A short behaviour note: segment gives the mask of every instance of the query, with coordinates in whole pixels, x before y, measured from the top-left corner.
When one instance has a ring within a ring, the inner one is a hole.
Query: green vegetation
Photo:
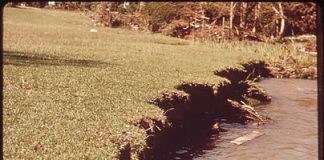
[[[296,50],[289,50],[285,45],[245,42],[218,43],[189,41],[159,35],[116,29],[95,27],[99,31],[95,33],[89,32],[93,27],[90,20],[78,12],[73,12],[37,9],[26,9],[4,8],[4,52],[3,89],[4,155],[4,159],[34,159],[38,158],[53,159],[78,159],[82,158],[99,159],[117,159],[120,148],[128,141],[137,154],[145,147],[145,131],[135,126],[130,123],[143,117],[150,117],[160,119],[164,119],[162,110],[148,102],[167,90],[174,90],[175,86],[183,82],[213,83],[217,84],[225,79],[213,75],[213,70],[234,66],[255,59],[265,59],[275,61],[282,60],[298,54]],[[304,55],[298,55],[298,60],[307,61]]]

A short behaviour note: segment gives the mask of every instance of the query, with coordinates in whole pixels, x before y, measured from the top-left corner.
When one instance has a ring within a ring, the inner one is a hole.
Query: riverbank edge
[[[156,159],[153,155],[159,155],[160,151],[170,147],[166,143],[171,142],[175,143],[180,139],[186,137],[188,133],[194,134],[197,132],[212,132],[217,133],[222,130],[218,125],[221,119],[225,119],[231,122],[242,123],[246,123],[250,121],[257,121],[262,122],[265,118],[260,115],[252,108],[246,108],[245,104],[270,102],[271,98],[260,88],[255,85],[254,82],[259,80],[263,77],[269,77],[270,72],[266,67],[266,63],[262,61],[252,61],[242,65],[244,69],[232,68],[227,68],[223,70],[214,71],[215,75],[226,78],[227,80],[220,84],[216,85],[212,84],[184,83],[177,86],[178,92],[164,93],[153,101],[153,103],[163,109],[166,117],[167,117],[166,122],[161,122],[153,119],[143,119],[138,123],[140,128],[144,128],[149,136],[146,141],[149,147],[144,150],[140,155],[140,159]]]
[[[167,92],[163,93],[158,97],[149,102],[161,108],[166,116],[166,120],[162,120],[149,118],[144,118],[132,123],[134,125],[145,130],[147,136],[146,140],[147,144],[146,148],[137,154],[134,148],[128,143],[120,149],[119,159],[123,160],[132,159],[138,159],[143,160],[154,159],[154,155],[157,155],[160,150],[165,150],[169,142],[174,142],[178,139],[189,133],[195,132],[212,132],[217,133],[223,130],[219,127],[220,119],[226,119],[230,122],[243,123],[247,123],[251,121],[256,121],[262,124],[267,118],[257,113],[252,106],[254,106],[265,103],[270,103],[271,98],[263,89],[256,86],[255,83],[261,79],[266,78],[292,78],[315,79],[317,78],[316,68],[309,67],[311,71],[302,68],[278,63],[271,63],[261,60],[255,60],[239,65],[243,68],[228,68],[214,71],[215,75],[225,78],[225,81],[217,85],[213,84],[187,83],[183,83],[175,87],[179,91],[173,92]]]

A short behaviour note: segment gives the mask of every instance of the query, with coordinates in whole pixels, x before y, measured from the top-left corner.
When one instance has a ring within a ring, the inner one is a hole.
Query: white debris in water
[[[183,154],[189,152],[186,150],[179,150],[175,152],[178,154]]]
[[[252,131],[251,133],[244,135],[235,139],[229,142],[235,144],[240,145],[246,142],[256,138],[264,134],[265,133],[262,133],[258,131]]]
[[[93,27],[90,31],[90,32],[94,33],[99,32],[95,29]]]

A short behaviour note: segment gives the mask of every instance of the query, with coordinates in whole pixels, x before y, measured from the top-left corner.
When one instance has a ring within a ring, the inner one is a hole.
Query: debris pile
[[[101,3],[97,5],[93,5],[89,11],[87,13],[90,17],[95,22],[95,26],[101,26],[113,28],[123,28],[131,30],[149,31],[148,30],[148,23],[147,18],[146,18],[141,14],[136,12],[130,13],[121,13],[117,11],[111,11],[111,7],[109,4],[105,3]]]
[[[317,79],[317,69],[315,66],[309,65],[304,65],[297,63],[297,62],[294,58],[290,58],[285,62],[273,62],[267,67],[270,71],[271,69],[271,75],[277,78],[294,78],[313,79]]]

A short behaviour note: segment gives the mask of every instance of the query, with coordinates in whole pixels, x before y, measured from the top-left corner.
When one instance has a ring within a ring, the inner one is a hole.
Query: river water
[[[318,150],[317,95],[317,82],[314,80],[288,79],[265,79],[257,84],[265,89],[268,94],[272,96],[272,103],[255,107],[261,115],[266,115],[272,119],[267,124],[258,126],[253,124],[249,125],[231,124],[222,123],[221,127],[228,131],[213,135],[208,135],[207,137],[198,139],[201,143],[194,142],[185,146],[181,146],[176,152],[170,152],[172,159],[183,159],[206,160],[224,159],[229,160],[271,160],[275,159],[296,160],[309,160],[318,159]],[[229,143],[234,139],[252,132],[256,130],[265,134],[241,145]]]

